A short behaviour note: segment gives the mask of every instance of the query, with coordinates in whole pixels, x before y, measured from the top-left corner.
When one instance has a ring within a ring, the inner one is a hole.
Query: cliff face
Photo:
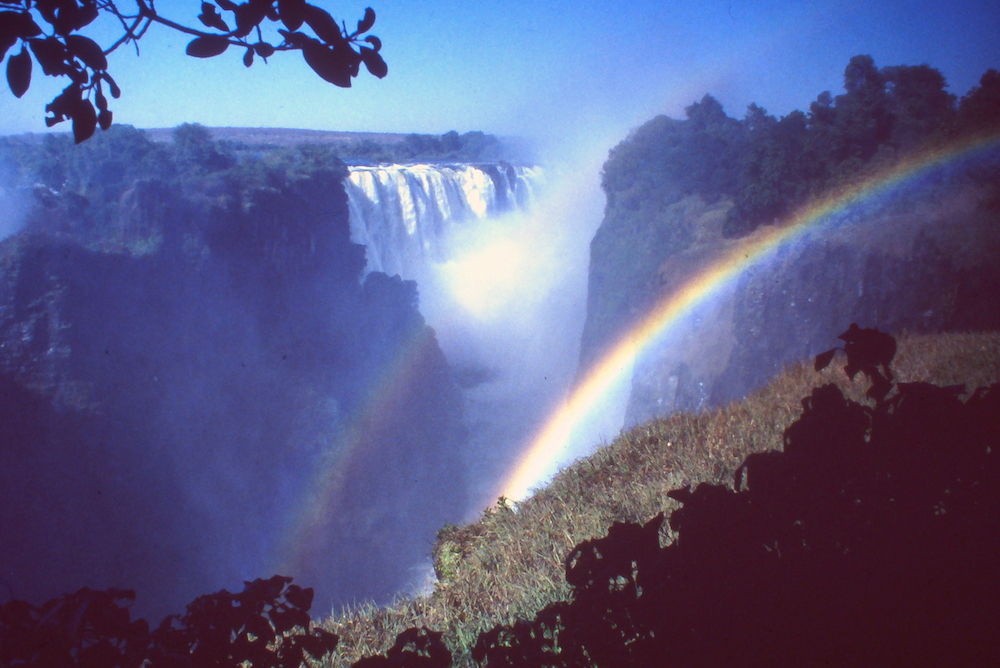
[[[967,188],[918,207],[916,212],[902,216],[887,212],[859,225],[868,230],[867,240],[848,233],[797,250],[771,267],[762,267],[748,272],[740,280],[733,297],[734,348],[726,369],[712,383],[711,402],[716,404],[740,397],[772,376],[786,363],[809,357],[838,343],[834,338],[850,321],[890,332],[982,331],[1000,328],[1000,305],[996,298],[1000,285],[1000,235],[996,234],[1000,211],[990,201],[992,195],[977,188]]]
[[[680,410],[699,410],[739,398],[777,373],[784,364],[803,359],[836,345],[836,336],[851,322],[892,332],[965,331],[1000,327],[1000,310],[994,296],[1000,288],[1000,239],[995,228],[1000,217],[994,183],[982,178],[982,169],[995,169],[995,160],[966,174],[957,173],[841,214],[837,231],[813,235],[808,241],[782,250],[774,258],[741,271],[738,279],[706,300],[640,353],[634,369],[625,427]],[[688,195],[649,218],[649,230],[656,230],[668,216],[690,241],[686,244],[653,245],[641,225],[621,226],[620,216],[609,207],[604,228],[592,245],[588,325],[583,338],[582,367],[593,361],[656,304],[665,300],[718,258],[755,238],[724,239],[719,231],[730,204],[724,197],[711,204],[698,195]],[[636,280],[637,271],[652,264],[656,253],[657,270]]]
[[[997,148],[1000,119],[991,112],[1000,81],[992,69],[959,101],[948,90],[944,75],[928,65],[876,67],[871,55],[857,55],[845,67],[843,94],[820,93],[807,109],[778,118],[752,103],[740,121],[729,117],[710,95],[685,109],[686,121],[657,117],[635,129],[609,153],[601,179],[608,200],[604,220],[592,245],[587,321],[581,347],[581,368],[588,368],[653,309],[698,272],[708,258],[725,256],[738,275],[736,283],[717,284],[692,314],[645,348],[637,361],[628,423],[680,409],[695,409],[737,397],[775,372],[782,363],[826,349],[849,322],[894,331],[904,328],[926,331],[996,327],[998,314],[989,296],[997,277],[1000,155]],[[799,214],[848,187],[860,188],[835,211],[828,209],[807,242],[784,246],[760,263],[749,252],[743,267],[735,253],[746,243],[774,224],[797,224]]]
[[[462,444],[461,397],[435,339],[419,314],[415,284],[372,273],[363,284],[364,248],[351,243],[342,170],[320,170],[260,187],[216,175],[171,188],[156,180],[134,181],[116,201],[108,223],[97,231],[75,212],[66,193],[41,192],[24,232],[0,243],[0,484],[4,501],[0,509],[0,572],[13,597],[37,602],[83,586],[135,588],[139,615],[178,613],[196,596],[279,571],[318,591],[313,610],[323,615],[334,602],[367,597],[387,599],[414,579],[410,569],[424,560],[435,531],[465,506],[455,454]]]

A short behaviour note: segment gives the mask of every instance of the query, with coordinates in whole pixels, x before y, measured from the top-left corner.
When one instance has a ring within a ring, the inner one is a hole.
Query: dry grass
[[[364,656],[384,652],[392,645],[396,634],[412,626],[425,626],[444,633],[444,639],[454,654],[454,666],[475,666],[468,653],[479,632],[520,617],[530,618],[547,603],[568,598],[570,591],[564,581],[563,558],[579,541],[604,535],[612,521],[645,521],[662,510],[669,512],[677,505],[665,496],[668,490],[702,482],[731,483],[734,472],[749,453],[781,447],[784,429],[801,414],[801,399],[822,383],[836,383],[852,400],[863,401],[864,383],[851,384],[842,372],[842,357],[821,373],[814,372],[810,361],[793,366],[744,400],[710,412],[677,415],[643,424],[620,435],[610,445],[564,470],[548,485],[514,508],[500,506],[470,525],[443,528],[435,548],[435,560],[443,576],[430,596],[399,601],[390,607],[358,606],[324,621],[323,625],[341,636],[341,642],[328,666],[346,666]],[[899,382],[927,381],[940,385],[966,384],[968,390],[1000,381],[1000,333],[898,336],[898,352],[893,367]],[[665,529],[662,541],[671,540]]]

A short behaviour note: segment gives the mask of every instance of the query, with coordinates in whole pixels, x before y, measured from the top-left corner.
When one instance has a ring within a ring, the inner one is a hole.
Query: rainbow
[[[277,553],[271,556],[272,572],[297,574],[323,563],[338,512],[350,500],[345,498],[345,489],[351,476],[385,453],[372,451],[372,443],[376,442],[412,389],[420,383],[419,375],[426,366],[427,357],[438,350],[434,332],[426,328],[418,328],[384,365],[378,377],[369,389],[368,397],[360,404],[361,408],[340,429],[315,466],[315,473],[300,499],[297,508],[290,513],[291,520],[279,540]]]
[[[918,153],[857,184],[812,202],[782,224],[761,230],[711,264],[679,289],[666,296],[635,326],[617,341],[606,355],[590,368],[540,430],[501,486],[498,496],[517,501],[523,500],[539,481],[539,472],[548,470],[566,452],[573,428],[598,407],[600,401],[629,371],[638,354],[698,305],[729,284],[743,272],[804,235],[808,231],[822,229],[822,224],[844,209],[877,195],[885,193],[935,168],[991,148],[1000,143],[1000,134],[963,141]]]

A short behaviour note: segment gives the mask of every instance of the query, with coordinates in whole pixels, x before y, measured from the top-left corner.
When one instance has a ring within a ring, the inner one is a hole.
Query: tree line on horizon
[[[51,232],[57,228],[97,239],[106,238],[105,229],[115,218],[121,196],[139,181],[178,185],[213,182],[225,191],[250,187],[279,187],[287,178],[300,178],[319,171],[347,175],[345,160],[356,162],[494,162],[502,157],[503,146],[496,136],[476,131],[460,134],[454,131],[441,135],[411,134],[394,143],[380,143],[365,139],[352,145],[302,144],[290,147],[248,145],[243,142],[213,139],[210,130],[202,125],[184,123],[173,130],[170,142],[156,142],[145,131],[119,123],[79,146],[68,133],[46,135],[39,140],[16,136],[0,137],[0,183],[30,191],[35,211],[48,211],[44,216],[29,215],[29,219]],[[54,208],[62,211],[60,216],[50,215]]]
[[[345,159],[385,163],[403,163],[419,161],[441,162],[445,161],[464,162],[500,160],[504,156],[503,146],[496,136],[479,131],[472,131],[460,134],[453,130],[440,135],[411,133],[406,135],[402,141],[384,144],[368,139],[362,140],[341,151],[342,155]]]
[[[723,230],[727,236],[742,236],[765,224],[777,223],[809,199],[832,188],[847,185],[910,152],[964,137],[983,135],[1000,130],[1000,74],[991,68],[980,78],[980,83],[960,99],[947,91],[947,83],[940,71],[926,64],[877,67],[871,55],[853,56],[844,71],[844,93],[834,96],[828,91],[821,92],[805,112],[796,110],[778,119],[756,104],[749,105],[742,120],[727,116],[719,102],[709,94],[685,109],[686,121],[658,116],[637,129],[610,152],[601,179],[610,206],[628,210],[667,205],[696,192],[712,202],[726,195],[734,202]]]

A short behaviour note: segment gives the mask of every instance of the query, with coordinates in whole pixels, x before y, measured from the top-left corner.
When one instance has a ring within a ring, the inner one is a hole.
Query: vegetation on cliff
[[[746,236],[761,226],[781,222],[811,200],[867,178],[916,150],[1000,131],[1000,77],[995,70],[986,71],[979,84],[959,100],[947,92],[945,78],[928,65],[876,67],[870,56],[855,56],[845,69],[843,95],[821,93],[806,112],[794,111],[778,120],[756,105],[750,105],[742,121],[727,117],[718,102],[709,95],[687,108],[685,121],[658,116],[635,130],[610,152],[601,177],[607,200],[604,220],[592,242],[587,317],[581,351],[581,366],[587,368],[618,335],[627,330],[672,286],[664,286],[663,262],[698,245],[723,245],[726,237]],[[915,206],[941,200],[961,189],[976,190],[980,205],[979,217],[996,217],[998,201],[995,157],[961,175],[951,175],[932,184],[905,204]],[[712,218],[710,230],[698,209],[705,208]],[[716,224],[717,212],[725,214],[721,225]],[[848,313],[837,313],[835,318],[851,318]]]
[[[435,135],[413,133],[405,135],[400,142],[381,143],[366,139],[344,147],[340,152],[345,159],[385,163],[442,162],[462,162],[495,161],[505,157],[506,150],[496,136],[478,131],[473,131],[460,134],[455,131],[450,131],[439,136]]]
[[[995,132],[1000,128],[1000,76],[995,69],[985,72],[979,84],[957,101],[940,72],[928,65],[876,67],[871,56],[854,56],[844,71],[844,94],[821,93],[806,112],[796,110],[779,119],[752,103],[741,120],[729,118],[711,94],[687,108],[685,122],[659,116],[643,125],[611,151],[603,170],[602,185],[608,197],[608,213],[668,205],[689,194],[698,194],[710,202],[726,196],[735,203],[725,230],[732,235],[746,234],[762,224],[769,224],[795,210],[807,199],[864,176],[914,150],[959,137]]]

